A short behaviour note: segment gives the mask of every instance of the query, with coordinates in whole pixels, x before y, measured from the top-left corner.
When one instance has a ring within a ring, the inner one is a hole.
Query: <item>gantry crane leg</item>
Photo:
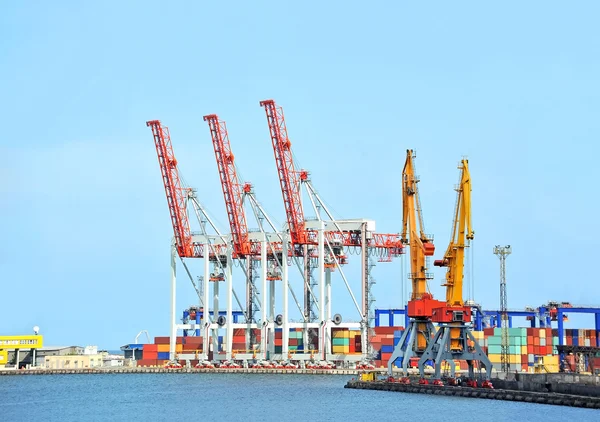
[[[395,347],[391,357],[388,363],[388,375],[393,377],[393,364],[396,359],[401,358],[402,360],[402,372],[404,376],[408,376],[408,366],[410,359],[414,356],[420,356],[424,351],[418,349],[418,336],[423,336],[427,339],[431,339],[435,331],[435,327],[430,321],[410,320],[409,324],[402,335],[399,342]]]
[[[462,325],[440,325],[434,337],[421,357],[419,361],[419,370],[422,378],[424,375],[424,365],[427,360],[433,360],[435,368],[434,376],[437,380],[441,378],[441,367],[443,362],[446,361],[454,367],[453,360],[463,360],[467,361],[469,368],[469,378],[474,379],[473,361],[478,361],[486,368],[486,379],[490,380],[492,365],[490,361],[471,332],[470,326]],[[454,339],[451,338],[451,330],[458,330],[458,337]],[[452,349],[450,344],[461,345],[459,349]],[[469,340],[472,346],[469,348]],[[456,340],[452,344],[451,340]]]

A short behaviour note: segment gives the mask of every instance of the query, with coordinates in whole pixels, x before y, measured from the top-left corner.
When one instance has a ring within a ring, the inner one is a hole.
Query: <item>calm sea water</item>
[[[600,411],[553,406],[452,397],[425,396],[413,394],[343,389],[348,376],[326,376],[231,374],[90,374],[86,375],[21,376],[0,376],[0,421],[242,421],[304,421],[308,422],[361,420],[370,422],[412,419],[416,422],[425,421],[521,421],[600,421]]]

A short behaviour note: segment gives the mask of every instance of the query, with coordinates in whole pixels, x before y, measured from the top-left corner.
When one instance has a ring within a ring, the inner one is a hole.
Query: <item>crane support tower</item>
[[[204,230],[203,236],[192,235],[187,212],[188,203],[192,203],[198,215],[202,214],[206,215],[196,198],[194,189],[183,186],[175,156],[173,150],[169,130],[158,119],[145,122],[147,126],[151,128],[166,196],[174,234],[171,251],[171,324],[169,359],[169,365],[178,366],[175,343],[178,328],[187,329],[193,327],[176,325],[176,258],[178,255],[191,278],[191,275],[183,258],[205,258],[205,271],[203,295],[199,295],[200,303],[206,308],[208,300],[209,261],[214,263],[216,269],[212,272],[223,274],[223,269],[226,265],[230,254],[224,241],[215,242],[215,237],[209,237]],[[212,329],[213,341],[216,345],[217,337],[213,323],[209,320],[208,312],[204,312],[204,316],[201,322],[202,326],[208,328],[204,331],[203,342],[204,346],[208,344],[209,333]],[[208,348],[204,347],[201,358],[208,359]],[[214,283],[215,291],[215,298],[218,298],[218,283]],[[231,304],[228,302],[228,313],[231,313]],[[215,299],[215,309],[218,308],[218,299]],[[224,277],[219,277],[216,281],[223,281]]]
[[[486,368],[486,379],[483,386],[491,386],[490,381],[492,366],[490,361],[471,332],[470,324],[472,311],[470,306],[465,306],[463,299],[463,278],[465,249],[474,237],[474,233],[471,225],[471,181],[467,160],[463,159],[459,165],[460,175],[459,184],[457,188],[457,198],[453,222],[452,237],[443,259],[434,261],[434,266],[447,267],[444,286],[446,287],[446,301],[443,306],[433,309],[432,321],[439,324],[436,334],[419,360],[419,368],[422,379],[424,375],[424,365],[427,360],[433,360],[435,367],[435,378],[440,380],[442,363],[446,361],[451,366],[451,381],[455,377],[453,360],[467,360],[470,382],[475,380],[473,361],[478,361]]]
[[[203,116],[204,121],[208,122],[222,188],[232,236],[233,258],[242,262],[246,278],[246,309],[245,313],[246,325],[246,351],[237,352],[235,356],[256,355],[266,359],[267,338],[274,330],[273,324],[276,318],[274,314],[275,294],[275,281],[282,279],[281,268],[283,257],[282,237],[277,233],[266,233],[261,225],[263,220],[271,221],[255,199],[251,183],[240,181],[229,139],[226,123],[215,114]],[[249,233],[244,205],[244,200],[248,196],[260,226],[260,233]],[[254,333],[257,328],[263,329],[259,354],[254,346],[256,338]],[[257,288],[258,273],[260,273],[261,289]],[[267,282],[271,283],[268,296],[267,294]],[[260,310],[260,316],[255,316]]]
[[[509,372],[510,365],[509,358],[509,350],[508,327],[509,324],[508,317],[506,283],[505,265],[507,256],[511,254],[512,250],[510,245],[502,247],[498,245],[494,247],[494,254],[497,255],[500,260],[500,302],[501,336],[501,371],[505,373]]]
[[[401,236],[403,244],[409,245],[411,269],[409,277],[412,281],[412,291],[411,298],[408,303],[408,315],[410,319],[408,324],[388,363],[388,374],[392,377],[392,365],[398,358],[402,359],[402,371],[406,374],[410,358],[414,356],[420,357],[425,351],[430,340],[435,332],[434,326],[431,321],[432,309],[441,306],[442,302],[435,300],[427,288],[427,280],[432,279],[432,274],[428,272],[427,258],[434,254],[433,236],[425,234],[422,212],[418,189],[419,178],[415,173],[414,160],[416,156],[412,150],[407,150],[406,159],[402,179],[403,219],[403,228]]]

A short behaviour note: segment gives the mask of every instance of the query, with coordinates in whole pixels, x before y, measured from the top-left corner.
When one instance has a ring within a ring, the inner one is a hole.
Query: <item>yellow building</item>
[[[14,335],[12,336],[0,336],[0,349],[37,349],[43,347],[43,335]]]
[[[79,355],[68,355],[46,356],[45,359],[45,369],[76,369],[100,367],[103,366],[103,354],[81,354]]]

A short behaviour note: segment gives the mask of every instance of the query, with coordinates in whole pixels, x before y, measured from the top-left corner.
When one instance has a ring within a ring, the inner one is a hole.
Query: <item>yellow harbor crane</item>
[[[434,266],[448,267],[443,285],[446,289],[446,302],[440,307],[434,308],[432,314],[432,322],[439,324],[437,332],[420,359],[419,366],[422,378],[424,374],[423,364],[429,359],[433,360],[435,365],[435,378],[439,380],[442,362],[446,361],[450,363],[452,376],[449,382],[454,383],[454,360],[466,360],[469,368],[469,383],[475,383],[473,361],[478,361],[486,368],[486,380],[482,386],[491,387],[490,379],[492,366],[490,361],[479,345],[471,332],[470,324],[472,315],[471,307],[464,305],[463,296],[463,288],[465,249],[474,237],[471,222],[471,179],[468,166],[468,160],[464,159],[459,163],[460,179],[457,189],[457,197],[450,243],[444,255],[443,259],[434,261]]]

